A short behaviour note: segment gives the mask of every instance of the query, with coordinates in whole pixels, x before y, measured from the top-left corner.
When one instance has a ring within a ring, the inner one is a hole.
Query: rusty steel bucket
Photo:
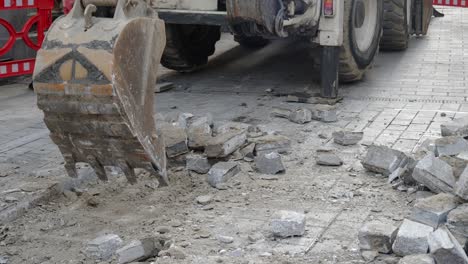
[[[33,83],[37,98],[38,107],[44,112],[44,120],[50,131],[50,136],[63,155],[67,172],[72,177],[77,177],[76,162],[85,162],[91,166],[101,180],[108,180],[104,166],[112,166],[121,168],[130,183],[136,183],[135,168],[144,168],[156,176],[162,185],[167,185],[166,158],[164,143],[161,136],[157,134],[153,117],[153,98],[159,64],[165,45],[165,31],[164,22],[158,18],[157,13],[142,0],[89,0],[85,2],[77,0],[69,14],[58,19],[54,22],[37,56],[33,79]],[[93,13],[100,4],[107,6],[115,6],[114,18],[93,17]]]

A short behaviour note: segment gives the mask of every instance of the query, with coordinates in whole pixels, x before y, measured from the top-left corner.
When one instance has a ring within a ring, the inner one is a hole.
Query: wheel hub
[[[372,46],[372,42],[377,31],[376,25],[378,22],[378,4],[376,0],[354,0],[352,22],[354,38],[356,42],[358,48],[361,52],[365,52]]]

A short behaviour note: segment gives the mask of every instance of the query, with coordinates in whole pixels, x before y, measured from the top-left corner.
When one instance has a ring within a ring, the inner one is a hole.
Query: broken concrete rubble
[[[439,138],[435,140],[435,152],[436,156],[455,156],[465,151],[468,151],[468,143],[463,137],[457,136],[448,136],[450,137],[445,137]]]
[[[201,204],[202,205],[206,205],[210,203],[211,203],[211,202],[213,198],[211,195],[201,195],[196,198],[197,203]]]
[[[188,152],[189,151],[187,143],[188,141],[186,132],[184,128],[167,123],[161,123],[158,128],[163,137],[166,148],[166,153],[168,157],[174,157]]]
[[[271,115],[274,117],[285,118],[289,118],[290,114],[291,116],[292,111],[291,109],[276,107],[275,106],[272,110]]]
[[[341,158],[334,153],[330,152],[318,152],[316,156],[316,162],[318,165],[327,166],[339,166],[343,165],[343,162]]]
[[[225,157],[231,154],[241,147],[245,143],[247,139],[247,131],[239,130],[229,130],[229,131],[218,135],[212,138],[207,143],[205,147],[205,154],[210,158],[218,158]]]
[[[429,235],[428,240],[430,251],[437,263],[464,264],[468,264],[468,258],[462,247],[446,227],[442,227]]]
[[[399,264],[436,264],[434,259],[431,255],[427,254],[419,254],[417,255],[412,255],[403,257],[398,263]]]
[[[377,251],[386,254],[391,252],[393,243],[397,234],[398,228],[389,223],[385,223],[380,221],[373,221],[368,223],[367,223],[360,229],[358,237],[359,239],[359,245],[361,250],[366,250]]]
[[[338,120],[336,107],[327,105],[316,105],[312,111],[312,119],[324,122],[324,123],[328,123],[337,122]]]
[[[212,136],[212,130],[213,120],[211,115],[204,115],[206,116],[192,118],[187,125],[188,146],[193,149],[203,149]]]
[[[276,237],[284,238],[296,236],[300,236],[304,235],[305,231],[305,227],[306,219],[304,214],[292,211],[281,210],[275,213],[272,217],[270,224],[270,229],[273,235]]]
[[[451,232],[455,235],[456,235],[464,237],[468,237],[468,204],[464,204],[459,206],[450,212],[447,217],[447,226]]]
[[[467,116],[462,118],[457,118],[452,121],[448,123],[444,124],[441,125],[441,134],[443,137],[450,136],[459,136],[464,137],[468,136],[468,120]]]
[[[213,187],[217,188],[219,184],[227,182],[227,181],[238,173],[240,172],[240,167],[238,163],[234,162],[220,162],[216,164],[209,170],[208,175],[208,183]]]
[[[205,174],[206,173],[210,170],[211,166],[206,156],[200,154],[196,154],[192,153],[186,156],[186,168],[187,170],[196,172],[201,174]]]
[[[398,168],[406,165],[408,161],[408,157],[402,152],[388,148],[389,147],[382,146],[370,145],[365,156],[361,161],[362,165],[368,170],[376,173],[380,173],[386,176],[388,176]]]
[[[121,247],[123,242],[121,238],[117,235],[113,234],[109,234],[98,237],[91,241],[87,243],[84,253],[88,258],[99,260],[107,260],[113,256],[117,249]]]
[[[444,161],[452,167],[453,173],[455,178],[458,179],[459,179],[464,170],[467,166],[468,162],[468,160],[464,160],[457,157],[451,156],[441,156],[440,159]]]
[[[455,185],[455,178],[451,166],[442,160],[438,158],[436,158],[433,154],[429,154],[423,159],[418,162],[413,172],[413,178],[418,182],[424,185],[429,189],[434,192],[439,193],[443,192],[452,193]]]
[[[277,152],[281,154],[288,152],[291,148],[291,142],[287,137],[279,135],[266,135],[261,137],[253,138],[249,139],[249,142],[257,144],[255,146],[255,151],[257,155],[267,154],[273,152]]]
[[[156,255],[159,251],[161,246],[160,244],[157,248],[155,239],[151,238],[147,238],[139,240],[134,240],[129,243],[115,252],[118,257],[118,263],[121,264],[129,263],[135,261],[143,260]]]
[[[289,120],[295,123],[302,124],[308,123],[311,122],[312,118],[312,113],[309,109],[305,108],[299,108],[295,110],[291,112],[291,113],[289,116]]]
[[[404,256],[416,254],[424,254],[428,252],[428,247],[429,247],[427,239],[428,235],[434,230],[432,227],[416,222],[406,219],[405,219],[401,225],[397,234],[394,242],[392,248],[394,253],[400,256]]]
[[[284,164],[283,166],[281,155],[280,155],[276,152],[270,152],[272,153],[262,154],[258,155],[254,158],[255,166],[260,173],[274,175],[285,171]]]
[[[159,257],[170,257],[176,259],[180,259],[178,260],[184,259],[187,257],[185,253],[182,249],[177,246],[173,245],[171,245],[169,249],[160,251],[158,254]]]
[[[459,202],[457,197],[451,194],[441,193],[436,195],[426,198],[418,200],[413,207],[412,212],[409,218],[414,221],[428,225],[434,228],[437,228],[445,223],[447,219],[447,216],[451,210],[455,209],[458,206]]]
[[[333,132],[332,137],[334,138],[334,142],[337,144],[345,146],[354,145],[358,143],[363,139],[364,133],[362,132],[356,132],[343,130],[341,131],[337,131]]]
[[[456,195],[457,195],[463,199],[466,200],[468,200],[468,167],[466,167],[460,176],[459,179],[456,184],[455,191]]]

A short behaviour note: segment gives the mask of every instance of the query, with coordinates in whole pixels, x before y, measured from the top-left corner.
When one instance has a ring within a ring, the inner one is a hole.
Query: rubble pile
[[[426,140],[411,156],[399,151],[382,146],[370,146],[361,161],[366,170],[387,176],[389,182],[397,189],[403,185],[412,185],[411,190],[416,191],[425,189],[434,193],[428,197],[416,199],[411,212],[396,230],[391,223],[379,223],[371,222],[364,225],[359,232],[360,247],[364,257],[369,256],[368,251],[384,254],[393,253],[401,258],[399,264],[415,263],[456,264],[468,264],[467,248],[468,234],[468,166],[468,142],[464,137],[468,136],[468,119],[461,119],[441,127],[443,137],[432,140]]]

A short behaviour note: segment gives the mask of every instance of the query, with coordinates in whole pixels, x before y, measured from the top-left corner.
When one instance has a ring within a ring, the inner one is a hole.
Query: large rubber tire
[[[383,31],[383,35],[380,44],[380,49],[388,51],[399,51],[407,49],[409,40],[408,19],[408,0],[384,0],[384,14]]]
[[[161,61],[162,65],[167,68],[182,72],[190,72],[208,63],[208,57],[214,54],[216,42],[220,39],[221,33],[219,26],[193,25],[166,24],[166,46]]]
[[[261,48],[269,44],[271,42],[267,39],[263,38],[259,36],[253,37],[249,37],[241,35],[235,35],[234,38],[234,40],[240,44],[241,46],[252,49],[256,49]]]
[[[344,0],[344,14],[343,45],[340,52],[339,79],[343,82],[351,82],[361,80],[365,72],[370,68],[375,56],[378,52],[382,29],[383,4],[383,0]],[[368,8],[362,8],[362,4],[374,7],[375,16],[366,15]],[[358,32],[365,24],[370,30],[370,34],[363,34]],[[363,43],[365,38],[367,44],[361,44],[365,47],[359,47],[358,43]],[[374,4],[377,6],[372,6]]]

